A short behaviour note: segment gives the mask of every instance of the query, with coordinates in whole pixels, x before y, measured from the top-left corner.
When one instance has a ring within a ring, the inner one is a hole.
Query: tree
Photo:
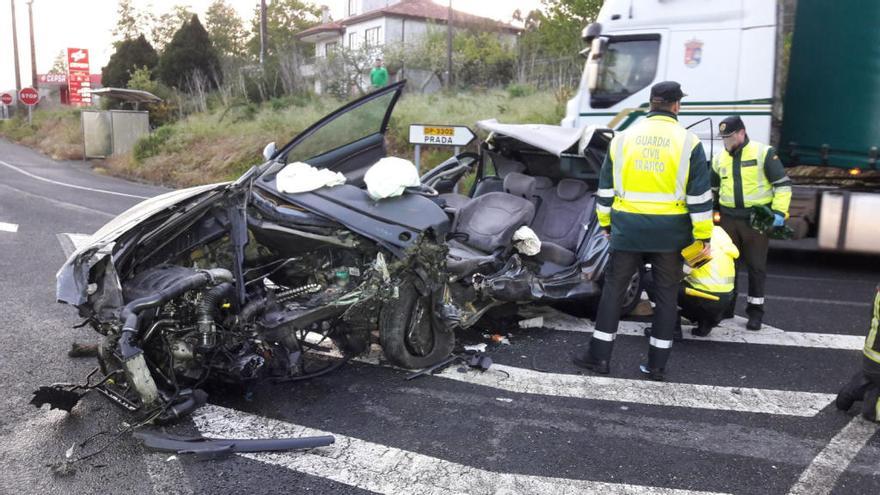
[[[215,0],[208,8],[206,12],[206,27],[215,48],[219,54],[228,56],[239,57],[244,55],[245,43],[247,34],[244,28],[243,21],[234,8],[222,0]]]
[[[152,26],[150,33],[152,44],[160,51],[170,42],[173,36],[193,15],[193,13],[188,6],[175,5],[170,12],[164,13],[158,17],[152,16],[151,20]]]
[[[218,56],[212,44],[208,33],[201,24],[197,15],[193,15],[191,19],[180,28],[173,36],[160,57],[157,71],[159,79],[169,86],[183,89],[196,78],[207,83],[209,87],[215,87],[220,84],[222,78]]]
[[[146,14],[135,9],[132,5],[132,0],[119,0],[117,11],[117,26],[113,29],[112,34],[115,39],[114,45],[117,45],[123,41],[133,39],[143,32],[144,32],[149,20]]]
[[[267,53],[270,57],[282,51],[291,49],[299,45],[305,45],[298,41],[294,34],[316,25],[320,18],[320,9],[302,0],[274,0],[267,7],[267,26],[268,38]],[[258,6],[252,21],[252,31],[254,35],[248,43],[249,50],[254,56],[258,56],[260,42],[259,38],[260,14]]]
[[[54,59],[51,67],[48,73],[51,74],[68,74],[67,59],[67,55],[65,50],[60,50]]]
[[[580,36],[582,29],[596,18],[604,0],[542,0],[542,10],[526,20],[526,29],[537,35],[536,40],[540,51],[546,55],[559,57],[576,55],[582,48],[582,42]]]
[[[154,69],[158,63],[158,54],[142,34],[136,38],[121,41],[105,67],[102,68],[102,85],[109,87],[126,87],[131,76],[135,69],[143,67]]]

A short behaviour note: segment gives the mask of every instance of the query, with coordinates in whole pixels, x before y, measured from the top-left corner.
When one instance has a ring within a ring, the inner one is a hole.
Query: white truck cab
[[[562,127],[578,127],[596,125],[622,131],[647,113],[650,88],[655,83],[668,80],[678,81],[687,95],[683,100],[679,119],[685,127],[702,121],[691,128],[704,142],[707,159],[711,149],[720,150],[720,140],[709,142],[719,121],[728,115],[741,115],[752,139],[768,144],[770,138],[776,52],[776,2],[765,0],[606,0],[595,22],[584,29],[583,36],[589,47],[583,52],[587,60],[578,92],[568,103]]]

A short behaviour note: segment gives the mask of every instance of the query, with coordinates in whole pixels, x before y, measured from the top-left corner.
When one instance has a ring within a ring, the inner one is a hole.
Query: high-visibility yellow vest
[[[751,140],[742,150],[740,161],[740,174],[742,182],[743,208],[761,205],[766,205],[772,202],[774,195],[773,186],[766,177],[764,169],[765,159],[769,146]],[[735,186],[733,172],[733,156],[725,150],[713,157],[712,168],[720,178],[719,203],[723,206],[730,208],[736,208],[735,199]]]
[[[686,203],[686,187],[689,174],[691,153],[700,140],[671,117],[655,116],[639,122],[614,138],[610,148],[613,173],[614,202],[611,209],[625,212],[646,215],[669,215],[688,214]]]
[[[880,332],[880,286],[878,286],[875,294],[873,310],[873,316],[870,329],[864,345],[863,353],[865,357],[880,365],[880,340],[878,340],[878,332]]]
[[[702,266],[693,270],[685,279],[686,283],[698,290],[716,293],[727,293],[733,291],[736,277],[735,259],[739,257],[740,253],[726,232],[720,226],[713,226],[711,240],[711,260]]]

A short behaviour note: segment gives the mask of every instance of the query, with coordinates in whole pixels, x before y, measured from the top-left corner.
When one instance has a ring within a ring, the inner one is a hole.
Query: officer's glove
[[[778,213],[774,213],[773,227],[781,227],[784,225],[784,221],[785,219],[783,215]]]

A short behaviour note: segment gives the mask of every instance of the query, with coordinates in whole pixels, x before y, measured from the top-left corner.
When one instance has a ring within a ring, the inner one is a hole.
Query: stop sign
[[[19,100],[26,105],[32,106],[37,104],[39,100],[39,93],[35,89],[30,87],[26,87],[19,91]]]
[[[2,93],[2,95],[0,95],[0,102],[4,105],[8,105],[12,104],[13,100],[13,98],[12,94],[8,93]]]

